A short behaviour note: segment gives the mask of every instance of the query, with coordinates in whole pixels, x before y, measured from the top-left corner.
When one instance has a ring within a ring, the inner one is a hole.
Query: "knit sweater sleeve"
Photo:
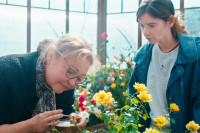
[[[39,56],[39,53],[35,52],[28,54],[15,55],[11,55],[2,57],[0,57],[0,107],[0,125],[5,124],[11,124],[28,119],[31,117],[31,112],[29,111],[35,107],[35,101],[37,100],[35,97],[35,68],[36,62]]]
[[[21,86],[26,86],[22,84],[26,84],[27,83],[22,83],[24,77],[23,75],[23,71],[19,68],[19,64],[17,62],[15,63],[12,62],[6,58],[1,58],[0,61],[0,106],[0,125],[2,124],[9,123],[13,123],[15,120],[17,116],[18,115],[13,116],[13,112],[16,112],[14,113],[18,114],[20,110],[11,110],[14,108],[20,108],[21,105],[23,105],[24,101],[22,100],[24,95],[21,95],[24,93],[20,92],[24,90],[21,90],[17,91],[18,88],[15,88],[20,85]]]

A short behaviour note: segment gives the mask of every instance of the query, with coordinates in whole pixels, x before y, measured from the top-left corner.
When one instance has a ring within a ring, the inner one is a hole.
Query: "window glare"
[[[0,0],[0,3],[4,3],[5,5],[6,1],[7,0]]]
[[[137,11],[138,7],[138,1],[132,0],[123,0],[123,12],[130,12]]]
[[[84,10],[84,0],[69,0],[69,10],[72,11],[76,11],[83,12]]]
[[[200,7],[200,0],[184,0],[184,6],[185,8],[196,7]]]
[[[138,25],[136,21],[135,13],[138,8],[138,0],[107,0],[107,21],[106,25],[108,37],[107,54],[110,58],[108,60],[112,59],[115,56],[119,56],[119,54],[123,53],[125,48],[131,45],[136,51],[138,44]],[[27,53],[27,6],[27,0],[0,0],[0,45],[0,56],[8,54],[17,53]],[[31,4],[33,8],[31,8],[31,51],[35,51],[40,41],[47,38],[52,39],[56,39],[65,33],[66,27],[66,0],[31,0]],[[93,44],[93,50],[95,55],[97,55],[97,46],[98,12],[98,6],[99,0],[69,0],[69,33],[75,33],[80,34]],[[200,28],[199,24],[200,20],[200,0],[184,0],[184,21],[186,29],[189,35],[196,36],[200,36]],[[180,15],[180,0],[172,0],[173,3],[176,10],[176,15]],[[148,42],[142,34],[142,45]],[[50,7],[50,9],[46,9]]]
[[[49,0],[31,0],[31,6],[36,7],[48,8],[49,2]]]
[[[121,0],[107,0],[107,13],[120,13],[121,11]]]
[[[4,4],[4,6],[0,6],[0,38],[1,36],[0,43],[0,56],[8,54],[25,53],[26,53],[26,34],[27,30],[26,25],[27,19],[26,8],[22,7],[5,6]]]
[[[51,0],[50,3],[50,8],[56,9],[60,9],[65,10],[66,8],[66,0]]]
[[[22,5],[26,6],[27,4],[27,0],[8,0],[8,4]]]
[[[180,9],[180,0],[172,0],[173,4],[175,9]]]
[[[136,50],[137,48],[137,39],[138,37],[137,32],[138,28],[136,20],[135,22],[136,17],[135,13],[131,13],[129,14],[122,14],[108,15],[107,18],[107,28],[108,38],[106,38],[110,41],[107,44],[107,56],[110,58],[106,61],[112,61],[114,58],[114,56],[120,57],[118,56],[123,53],[125,56],[127,53],[126,49],[132,47],[132,50]]]
[[[31,51],[35,51],[40,41],[41,41],[44,39],[55,39],[65,34],[65,12],[63,11],[58,11],[50,10],[52,11],[40,9],[34,9],[33,7],[32,12],[32,19],[31,30],[32,28],[31,35],[31,45],[32,43]]]
[[[96,14],[76,13],[70,13],[69,20],[70,20],[69,25],[69,33],[75,33],[80,34],[84,37],[85,37],[87,41],[91,43],[93,48],[93,52],[96,56],[97,52],[96,53],[97,49],[97,42],[96,44],[97,40],[97,16]]]
[[[95,13],[97,13],[97,10],[98,6],[97,8],[98,1],[96,0],[85,0],[85,5],[86,7],[85,8],[86,12]]]

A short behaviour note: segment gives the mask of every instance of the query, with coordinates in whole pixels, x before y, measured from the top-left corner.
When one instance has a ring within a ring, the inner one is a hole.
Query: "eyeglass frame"
[[[75,71],[70,67],[66,58],[62,53],[57,50],[56,49],[56,53],[58,53],[62,58],[63,56],[64,62],[67,66],[68,68],[65,67],[66,69],[67,70],[65,76],[66,74],[66,78],[67,77],[70,79],[76,79],[75,84],[77,85],[81,82],[85,82],[86,79],[85,78],[81,78],[78,76],[76,71]],[[76,76],[74,77],[70,77],[68,74],[70,73],[68,71],[70,70],[74,72],[73,76],[74,75]]]

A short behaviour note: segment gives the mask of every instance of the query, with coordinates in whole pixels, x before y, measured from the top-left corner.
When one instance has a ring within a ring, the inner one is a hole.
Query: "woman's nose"
[[[142,33],[143,31],[144,36],[148,36],[150,33],[148,29],[147,28],[143,28]]]
[[[76,80],[78,79],[74,78],[73,79],[69,79],[69,84],[70,82],[71,86],[76,87],[77,85],[76,84]]]

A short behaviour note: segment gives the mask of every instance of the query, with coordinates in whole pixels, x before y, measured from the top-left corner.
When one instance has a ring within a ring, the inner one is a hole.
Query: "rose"
[[[107,33],[105,32],[104,31],[101,35],[101,39],[102,37],[103,39],[108,37]]]
[[[170,109],[174,111],[179,111],[180,110],[178,105],[174,104],[176,103],[171,103],[173,104],[170,104]]]
[[[167,121],[165,117],[160,116],[156,118],[154,118],[154,120],[156,123],[157,127],[161,127],[165,126],[168,121]]]
[[[112,99],[112,94],[109,92],[106,93],[103,89],[101,92],[100,90],[98,94],[97,92],[93,97],[94,100],[98,103],[104,105],[108,105],[112,103],[114,101],[115,101],[113,97]]]
[[[84,96],[80,96],[79,98],[79,102],[84,102],[85,99]]]

